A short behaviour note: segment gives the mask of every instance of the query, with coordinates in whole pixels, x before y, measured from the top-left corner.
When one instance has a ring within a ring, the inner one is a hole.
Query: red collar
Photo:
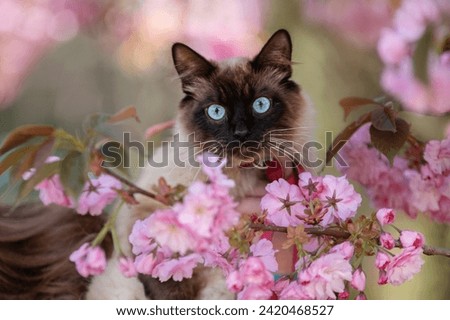
[[[305,172],[305,169],[300,165],[294,168],[293,172],[290,176],[286,177],[284,173],[284,169],[281,164],[281,163],[275,160],[271,160],[273,161],[267,161],[266,164],[268,167],[266,170],[266,175],[268,182],[272,182],[281,178],[283,178],[289,182],[290,184],[294,184],[298,183],[298,175],[303,172]]]

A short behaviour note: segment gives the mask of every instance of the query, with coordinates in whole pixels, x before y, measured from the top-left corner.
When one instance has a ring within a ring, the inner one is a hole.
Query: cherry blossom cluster
[[[427,143],[422,154],[416,155],[414,160],[406,156],[396,156],[391,165],[387,158],[374,148],[370,142],[369,125],[364,125],[356,132],[341,150],[341,155],[345,160],[347,165],[340,167],[341,172],[345,173],[349,179],[359,182],[366,190],[374,206],[378,208],[387,207],[402,210],[412,217],[416,217],[419,212],[427,213],[433,220],[443,223],[450,223],[450,137],[440,141],[432,140]]]
[[[221,169],[225,164],[225,160],[210,166],[203,165],[202,169],[208,178],[207,182],[196,181],[189,186],[188,191],[182,202],[166,209],[157,210],[147,218],[136,222],[129,237],[133,252],[136,256],[134,263],[137,272],[159,278],[162,282],[171,278],[176,281],[191,277],[194,268],[201,263],[209,267],[219,266],[226,271],[230,271],[231,266],[226,257],[230,259],[236,252],[231,248],[225,233],[239,221],[239,214],[236,210],[237,204],[229,194],[229,190],[234,186],[234,182],[222,173]]]
[[[450,111],[450,52],[442,52],[442,48],[434,50],[432,46],[424,49],[429,50],[428,59],[420,63],[427,64],[425,73],[428,80],[419,79],[414,68],[414,55],[419,46],[419,42],[426,32],[431,32],[430,40],[433,45],[436,40],[441,45],[450,34],[450,25],[444,23],[450,16],[450,2],[443,0],[432,0],[428,1],[414,0],[403,0],[394,15],[392,26],[383,30],[378,43],[378,53],[385,65],[381,80],[381,84],[384,89],[398,99],[406,109],[421,113],[443,114]]]

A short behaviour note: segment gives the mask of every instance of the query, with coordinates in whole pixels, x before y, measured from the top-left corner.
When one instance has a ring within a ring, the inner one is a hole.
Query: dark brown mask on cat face
[[[226,60],[221,62],[209,61],[184,44],[177,43],[171,48],[175,67],[181,79],[183,91],[186,95],[180,103],[179,125],[185,134],[195,133],[195,139],[197,143],[222,156],[239,159],[247,163],[260,160],[255,159],[274,145],[283,141],[294,141],[294,149],[303,143],[305,122],[304,116],[306,104],[302,96],[300,87],[290,79],[292,73],[291,60],[292,45],[289,33],[285,30],[278,30],[268,41],[254,59],[238,58]]]

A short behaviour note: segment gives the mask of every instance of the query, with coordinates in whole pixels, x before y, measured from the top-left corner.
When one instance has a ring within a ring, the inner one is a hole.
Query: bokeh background
[[[83,119],[93,112],[112,113],[128,105],[135,105],[142,122],[128,127],[136,136],[143,139],[145,130],[148,126],[173,118],[182,95],[170,54],[171,45],[175,42],[184,42],[208,58],[219,59],[242,55],[253,56],[273,32],[280,28],[286,28],[291,34],[293,41],[294,78],[311,97],[316,107],[316,139],[325,146],[325,132],[332,132],[335,136],[345,125],[338,100],[346,96],[376,97],[382,93],[379,82],[382,65],[376,53],[376,43],[381,29],[389,25],[393,12],[402,0],[332,0],[326,1],[198,0],[0,0],[0,141],[15,127],[28,123],[51,124],[73,133],[80,132]],[[421,273],[412,280],[399,287],[376,285],[377,274],[372,259],[367,259],[365,270],[369,270],[367,296],[372,299],[450,299],[450,261],[441,257],[425,257],[426,262]],[[449,226],[439,225],[422,216],[413,221],[400,213],[399,226],[423,232],[429,244],[450,247]],[[448,117],[435,117],[406,114],[416,135],[423,140],[443,137]],[[9,203],[7,174],[0,177],[0,201]]]

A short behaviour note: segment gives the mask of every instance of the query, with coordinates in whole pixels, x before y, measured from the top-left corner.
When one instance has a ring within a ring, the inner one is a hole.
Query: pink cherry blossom
[[[257,285],[252,285],[254,284],[247,286],[242,290],[242,291],[238,293],[237,298],[240,300],[267,300],[271,298],[273,294],[272,290],[263,286]]]
[[[171,251],[178,252],[183,255],[195,245],[195,242],[191,232],[180,223],[177,218],[177,213],[169,209],[165,209],[163,210],[158,210],[149,217],[149,225],[151,225],[149,232],[149,236],[152,238],[162,246],[167,246]]]
[[[235,270],[228,275],[226,279],[227,288],[232,292],[238,292],[242,290],[244,286],[243,280],[241,274],[237,271]]]
[[[266,239],[261,239],[255,243],[250,246],[250,251],[254,257],[258,257],[264,264],[266,269],[272,272],[276,272],[278,269],[278,264],[275,255],[276,251],[274,250],[272,242]]]
[[[424,244],[424,237],[422,233],[414,231],[407,230],[403,230],[405,231],[402,231],[400,237],[400,241],[403,247],[405,248],[412,247],[417,248],[421,248]]]
[[[179,213],[178,218],[181,223],[188,226],[194,230],[201,236],[210,236],[215,218],[219,210],[220,203],[211,195],[211,188],[207,185],[201,182],[194,182],[189,188],[189,193],[185,198],[182,206],[176,208],[175,210]]]
[[[354,246],[348,241],[346,241],[334,246],[330,249],[329,253],[338,253],[342,255],[345,259],[349,260],[353,257],[354,251]]]
[[[379,277],[377,281],[377,284],[380,285],[384,285],[388,283],[388,279],[386,273],[387,272],[383,270],[379,270]]]
[[[298,186],[290,184],[285,179],[280,179],[267,185],[266,188],[267,193],[261,200],[261,210],[267,210],[267,219],[276,225],[286,227],[291,225],[294,226],[302,223],[301,222],[300,217],[304,217],[305,215],[303,211],[304,207],[302,204],[303,197]]]
[[[246,285],[251,285],[249,284],[256,285],[267,286],[273,284],[273,276],[266,268],[263,262],[260,258],[256,257],[248,257],[240,267],[240,271]]]
[[[132,258],[128,257],[120,257],[119,262],[119,269],[122,274],[126,277],[128,278],[130,277],[134,277],[137,275],[137,271]]]
[[[351,281],[352,277],[352,267],[348,260],[342,255],[338,253],[333,253],[325,255],[313,261],[307,269],[300,271],[298,281],[303,286],[303,290],[310,299],[336,299],[336,294],[345,291],[345,281]]]
[[[132,231],[129,236],[129,241],[132,245],[132,250],[133,254],[138,255],[142,253],[147,253],[153,251],[156,247],[156,245],[151,237],[150,230],[151,225],[149,224],[153,221],[150,219],[146,219],[144,220],[137,220],[133,226]]]
[[[393,209],[386,208],[382,208],[377,211],[376,216],[379,222],[382,226],[393,223],[393,222],[395,219],[395,213]]]
[[[441,141],[435,140],[430,141],[426,144],[424,154],[424,158],[427,162],[432,172],[436,174],[450,173],[450,137]]]
[[[378,43],[378,53],[383,61],[387,64],[393,64],[400,63],[409,53],[410,49],[408,44],[406,40],[399,34],[391,29],[386,29],[382,31],[380,39]]]
[[[338,177],[327,175],[323,178],[323,182],[325,189],[320,195],[320,198],[329,206],[327,215],[331,215],[340,221],[344,221],[352,217],[356,214],[357,209],[360,205],[362,200],[361,196],[355,191],[353,186],[348,181],[345,176]],[[324,220],[328,220],[325,217]]]
[[[278,295],[280,300],[307,300],[312,298],[305,292],[304,288],[301,284],[296,281],[293,281],[283,287],[281,291]]]
[[[391,234],[389,233],[383,233],[380,237],[380,242],[383,247],[389,250],[393,248],[394,248],[395,244],[395,240]]]
[[[142,253],[135,258],[134,265],[137,272],[142,274],[151,275],[155,266],[157,263],[157,261],[153,253]]]
[[[120,190],[122,186],[121,185],[120,181],[113,177],[108,175],[103,174],[98,177],[90,179],[86,184],[78,200],[77,211],[80,214],[84,215],[88,213],[91,215],[100,215],[103,211],[106,206],[111,203],[117,198],[117,194],[116,190]]]
[[[403,249],[401,253],[393,257],[391,261],[386,268],[386,273],[389,283],[395,285],[399,285],[409,280],[416,274],[420,271],[422,266],[424,262],[421,256],[423,251],[422,248],[418,248],[408,247],[409,248]]]
[[[203,261],[200,255],[194,253],[186,256],[183,256],[177,259],[172,259],[166,260],[156,265],[152,272],[152,277],[158,277],[162,282],[167,281],[170,277],[175,281],[180,281],[186,278],[191,278],[195,267]]]
[[[105,252],[99,246],[91,247],[89,243],[84,243],[80,248],[75,251],[70,255],[69,260],[75,263],[75,266],[79,274],[84,277],[88,277],[94,275],[98,275],[103,273],[106,267],[106,259]]]
[[[376,256],[375,265],[378,269],[383,270],[385,270],[389,264],[390,263],[390,259],[388,255],[380,251],[379,251]]]
[[[351,282],[352,287],[359,291],[364,291],[365,289],[366,281],[366,277],[365,273],[360,269],[362,268],[358,268],[358,269],[354,271]]]
[[[338,294],[338,300],[344,300],[348,299],[350,295],[348,291],[345,291]]]
[[[362,292],[358,294],[355,298],[355,300],[367,300],[367,299],[366,295]]]
[[[70,208],[74,207],[74,200],[69,196],[65,193],[64,188],[61,182],[58,174],[52,175],[52,177],[45,179],[36,185],[35,189],[39,191],[39,197],[44,205],[55,204],[61,206]]]

